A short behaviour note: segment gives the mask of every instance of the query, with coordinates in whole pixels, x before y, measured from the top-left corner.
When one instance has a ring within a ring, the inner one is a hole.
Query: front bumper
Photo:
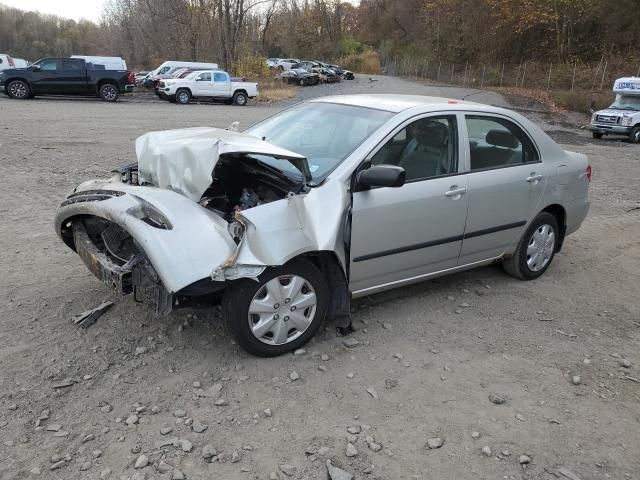
[[[628,135],[631,131],[633,127],[631,126],[605,125],[607,124],[591,124],[589,129],[596,133]]]
[[[131,237],[140,251],[141,256],[157,275],[158,281],[169,293],[175,293],[200,280],[211,277],[213,271],[222,266],[235,251],[237,247],[227,229],[228,225],[223,219],[180,194],[168,190],[117,183],[106,183],[89,182],[78,187],[56,211],[55,227],[58,234],[68,246],[78,252],[89,269],[99,278],[123,294],[132,292],[128,279],[135,268],[134,264],[117,269],[94,254],[84,256],[80,253],[73,230],[76,218],[98,217],[116,225]],[[149,215],[162,218],[168,225],[165,229],[149,221]]]

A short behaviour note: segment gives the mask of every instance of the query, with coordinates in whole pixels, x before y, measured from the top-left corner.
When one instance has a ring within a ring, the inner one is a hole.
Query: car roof
[[[337,95],[317,98],[309,101],[314,102],[336,103],[340,104],[372,108],[397,113],[414,107],[423,106],[442,107],[442,105],[447,105],[454,109],[458,109],[455,105],[463,105],[476,107],[481,106],[488,109],[495,110],[503,110],[501,109],[473,102],[449,98],[414,95],[388,94],[362,94],[358,95]]]

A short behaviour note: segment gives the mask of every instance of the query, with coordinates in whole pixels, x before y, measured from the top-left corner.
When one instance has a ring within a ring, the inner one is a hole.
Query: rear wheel
[[[325,318],[329,297],[329,292],[323,275],[312,263],[304,259],[297,259],[284,266],[272,268],[266,271],[259,277],[258,282],[248,279],[233,281],[226,290],[223,300],[223,315],[228,328],[238,344],[250,353],[260,356],[276,356],[296,349],[305,344],[317,331]]]
[[[233,104],[240,106],[245,106],[248,102],[248,96],[243,92],[236,92],[233,96]]]
[[[640,125],[636,125],[632,130],[630,133],[629,137],[629,141],[636,144],[640,143]]]
[[[520,240],[513,255],[504,259],[503,265],[506,272],[515,277],[524,280],[531,280],[540,277],[550,265],[555,253],[559,240],[559,227],[556,218],[548,212],[541,212],[533,221],[527,229]]]
[[[107,102],[114,102],[118,99],[119,93],[117,87],[112,84],[108,83],[102,85],[99,90],[99,95],[101,99]]]
[[[21,100],[28,99],[30,96],[30,91],[29,87],[27,83],[21,80],[14,80],[7,85],[7,93],[10,98]]]
[[[183,90],[179,90],[176,94],[176,102],[182,105],[185,105],[190,103],[192,97],[189,91],[184,89]]]
[[[603,134],[599,132],[592,132],[592,135],[594,139],[601,139],[603,136]]]

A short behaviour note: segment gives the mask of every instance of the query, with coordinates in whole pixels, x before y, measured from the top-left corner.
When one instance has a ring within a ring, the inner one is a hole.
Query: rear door
[[[457,124],[459,116],[453,113],[422,116],[409,120],[391,134],[384,143],[369,156],[361,168],[379,164],[402,166],[406,172],[406,184],[399,188],[375,188],[353,192],[352,210],[350,289],[357,294],[363,294],[418,279],[432,273],[452,268],[457,265],[463,236],[468,203],[466,174],[459,174],[460,143]]]
[[[213,85],[214,95],[212,96],[227,98],[231,96],[231,85],[229,75],[225,72],[213,72]]]
[[[527,223],[537,213],[546,183],[546,172],[537,147],[523,129],[511,119],[497,115],[465,114],[464,125],[466,130],[468,155],[470,161],[468,177],[469,187],[469,208],[459,264],[468,264],[502,255],[519,240]]]
[[[58,72],[58,80],[60,84],[60,91],[66,93],[89,93],[85,63],[82,59],[76,59],[70,58],[68,59],[61,59],[59,62],[60,68]]]
[[[32,71],[32,77],[31,86],[33,93],[62,93],[59,73],[60,63],[58,59],[46,59],[38,63],[36,67],[39,69]]]

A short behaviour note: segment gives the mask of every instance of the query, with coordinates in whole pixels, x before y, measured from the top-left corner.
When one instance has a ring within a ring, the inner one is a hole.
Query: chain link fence
[[[388,75],[406,77],[438,83],[474,88],[495,87],[506,87],[552,91],[590,91],[594,92],[611,91],[615,79],[626,76],[640,76],[640,59],[632,60],[602,58],[600,62],[593,64],[578,63],[564,63],[522,61],[516,64],[510,63],[485,64],[455,63],[440,60],[432,61],[421,59],[402,57],[383,57],[383,72]]]

